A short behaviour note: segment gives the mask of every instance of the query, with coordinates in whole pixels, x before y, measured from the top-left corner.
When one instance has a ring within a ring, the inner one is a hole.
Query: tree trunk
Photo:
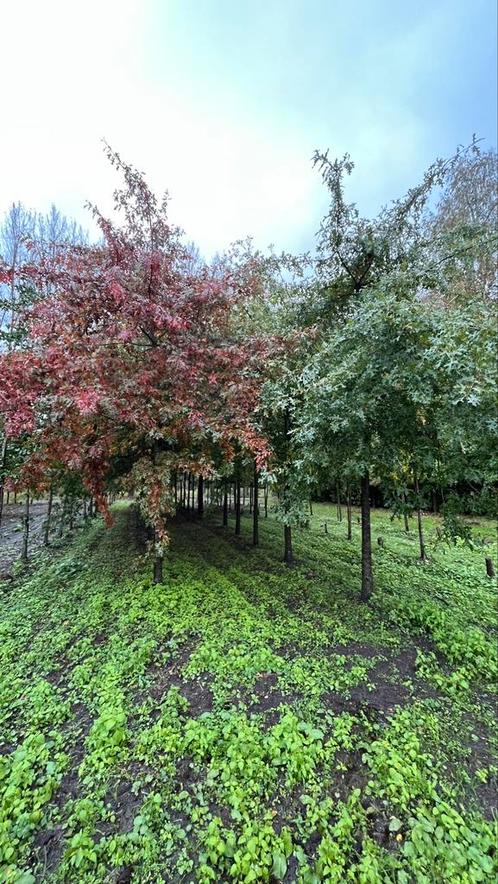
[[[351,493],[348,485],[347,492],[347,539],[352,541],[352,514],[351,497]]]
[[[253,510],[253,488],[254,487],[250,486],[249,491],[249,514],[252,514]]]
[[[409,525],[408,514],[406,509],[407,503],[407,497],[405,492],[403,492],[403,499],[405,507],[403,515],[404,515],[404,528],[406,533],[409,533]]]
[[[259,474],[256,466],[255,465],[254,474],[253,493],[252,497],[253,509],[253,545],[256,546],[259,544]]]
[[[337,513],[338,521],[341,522],[342,520],[342,509],[340,493],[340,485],[339,481],[337,481],[336,486],[337,508]]]
[[[7,456],[7,436],[4,436],[1,452],[0,459],[0,524],[1,526],[3,511],[4,499],[5,471]]]
[[[417,497],[417,517],[418,531],[420,551],[420,560],[425,563],[427,560],[423,530],[422,517],[420,505],[418,477],[415,477],[415,489]]]
[[[267,485],[265,485],[264,492],[264,510],[265,518],[269,517],[268,516],[268,489]]]
[[[22,546],[21,559],[24,563],[28,561],[29,528],[30,526],[30,508],[29,491],[26,496],[25,511],[23,519],[23,529]]]
[[[223,497],[223,527],[227,527],[228,523],[228,480],[224,478]]]
[[[235,535],[240,535],[241,531],[241,487],[240,480],[241,479],[237,478],[235,484]]]
[[[292,531],[290,525],[284,525],[284,555],[283,562],[288,566],[292,565],[294,560],[293,558],[292,537]]]
[[[199,475],[198,482],[198,491],[197,510],[197,514],[200,519],[203,518],[204,512],[204,479],[202,475]]]
[[[311,498],[310,497],[309,504],[309,511],[311,516],[313,516],[313,506]]]
[[[369,475],[367,471],[361,478],[361,509],[362,555],[362,574],[361,597],[361,601],[368,601],[373,591],[372,561],[371,542],[370,503],[370,490]]]
[[[163,556],[156,555],[154,562],[153,571],[153,580],[154,584],[159,584],[163,582]]]
[[[45,547],[49,545],[50,526],[53,501],[53,487],[54,486],[50,485],[48,501],[47,512],[45,524],[44,529],[44,537],[43,541]]]
[[[64,526],[67,510],[67,499],[68,498],[64,497],[62,503],[62,507],[60,515],[59,530],[59,537],[63,537]]]
[[[485,559],[487,577],[492,578],[496,575],[495,574],[492,558],[491,557],[486,557]]]

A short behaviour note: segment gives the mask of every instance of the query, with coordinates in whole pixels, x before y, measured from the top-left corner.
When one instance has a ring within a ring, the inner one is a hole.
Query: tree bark
[[[495,574],[492,558],[491,557],[486,557],[485,559],[487,577],[492,578],[496,575]]]
[[[342,523],[342,509],[340,493],[340,485],[339,481],[337,481],[336,486],[337,508],[337,513],[338,521]]]
[[[227,527],[228,523],[228,480],[224,478],[223,497],[223,527]]]
[[[361,601],[368,601],[373,591],[372,561],[371,540],[370,503],[370,485],[368,471],[361,477],[361,521],[362,543],[362,574],[361,597]]]
[[[29,491],[26,496],[25,511],[23,519],[23,531],[22,546],[21,559],[24,563],[28,561],[29,530],[30,524],[30,506]]]
[[[62,507],[60,515],[59,530],[59,537],[62,537],[64,529],[64,525],[67,511],[67,499],[65,495],[62,502]],[[95,516],[95,511],[94,514]]]
[[[284,556],[283,561],[287,566],[291,566],[294,561],[293,557],[292,536],[292,531],[290,525],[284,525]]]
[[[156,555],[154,562],[153,571],[153,580],[154,584],[159,584],[163,582],[163,556]]]
[[[269,486],[265,485],[264,492],[264,510],[265,518],[269,517],[268,516],[268,487]]]
[[[197,510],[197,514],[200,519],[203,518],[204,512],[204,479],[202,475],[199,475],[198,482],[198,491]]]
[[[259,475],[256,465],[254,471],[254,476],[252,500],[253,508],[253,545],[256,546],[259,544]]]
[[[311,516],[313,516],[313,506],[311,498],[310,497],[309,504],[309,511]]]
[[[347,539],[352,541],[352,514],[351,497],[351,493],[348,485],[347,492]]]
[[[425,563],[427,560],[424,537],[422,520],[422,516],[420,507],[419,488],[418,477],[415,477],[415,489],[417,497],[417,517],[418,531],[420,551],[420,560]]]
[[[403,499],[405,507],[403,515],[404,515],[404,528],[406,533],[409,533],[409,525],[408,514],[406,510],[407,502],[407,497],[405,492],[403,492]]]
[[[50,526],[53,501],[53,487],[54,486],[50,485],[48,501],[47,512],[45,524],[44,529],[44,537],[43,541],[45,547],[49,545]]]
[[[237,477],[235,484],[235,535],[240,535],[241,531],[241,489],[240,478]]]
[[[7,456],[7,437],[5,434],[2,444],[0,459],[0,524],[1,526],[3,511],[4,499],[5,471]]]

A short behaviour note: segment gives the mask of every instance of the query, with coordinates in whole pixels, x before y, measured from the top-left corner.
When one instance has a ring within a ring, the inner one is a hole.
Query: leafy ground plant
[[[374,512],[373,528],[385,543],[376,547],[377,594],[367,607],[357,601],[359,527],[350,542],[332,507],[316,504],[308,527],[295,532],[296,567],[290,570],[277,561],[281,527],[269,517],[261,527],[261,546],[255,550],[220,526],[219,513],[208,513],[203,522],[177,522],[161,585],[152,584],[130,504],[119,503],[109,532],[97,519],[80,531],[66,548],[39,559],[37,569],[4,586],[0,604],[0,880],[8,882],[265,882],[447,882],[467,884],[494,880],[496,873],[496,782],[498,760],[494,710],[496,674],[496,611],[479,544],[450,546],[437,542],[438,520],[426,518],[430,563],[418,564],[416,531],[407,534],[382,511]],[[475,541],[491,532],[485,520],[472,528]]]

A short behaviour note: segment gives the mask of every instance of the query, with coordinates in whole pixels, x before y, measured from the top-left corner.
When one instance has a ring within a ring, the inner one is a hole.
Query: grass
[[[359,525],[350,543],[331,506],[316,505],[310,528],[295,534],[296,568],[281,565],[281,528],[271,519],[261,521],[262,546],[251,548],[249,522],[244,518],[242,539],[220,528],[218,513],[208,514],[204,523],[175,523],[162,586],[153,586],[131,507],[117,504],[114,528],[107,532],[98,519],[76,533],[66,547],[38,560],[35,568],[4,587],[0,607],[0,880],[11,882],[211,882],[231,881],[364,882],[474,882],[494,880],[497,871],[495,805],[498,762],[494,710],[497,669],[495,588],[484,572],[485,543],[493,536],[490,522],[473,525],[474,548],[436,544],[437,519],[425,518],[430,563],[418,563],[415,525],[409,536],[381,510],[373,513],[374,539],[382,535],[385,547],[375,546],[375,594],[369,607],[359,603]]]

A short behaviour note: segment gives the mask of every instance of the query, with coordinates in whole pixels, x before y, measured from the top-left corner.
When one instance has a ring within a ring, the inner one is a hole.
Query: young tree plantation
[[[497,156],[474,143],[430,167],[421,181],[370,219],[347,196],[353,161],[317,151],[312,162],[329,198],[313,255],[263,253],[245,240],[208,262],[170,218],[168,197],[156,198],[144,176],[106,145],[106,155],[120,181],[111,218],[89,206],[101,234],[95,242],[54,207],[45,218],[13,204],[1,227],[0,296],[0,880],[7,882],[326,882],[458,884],[493,881],[498,873],[496,835],[497,735],[494,717],[498,671],[494,529],[498,477],[496,375]]]

